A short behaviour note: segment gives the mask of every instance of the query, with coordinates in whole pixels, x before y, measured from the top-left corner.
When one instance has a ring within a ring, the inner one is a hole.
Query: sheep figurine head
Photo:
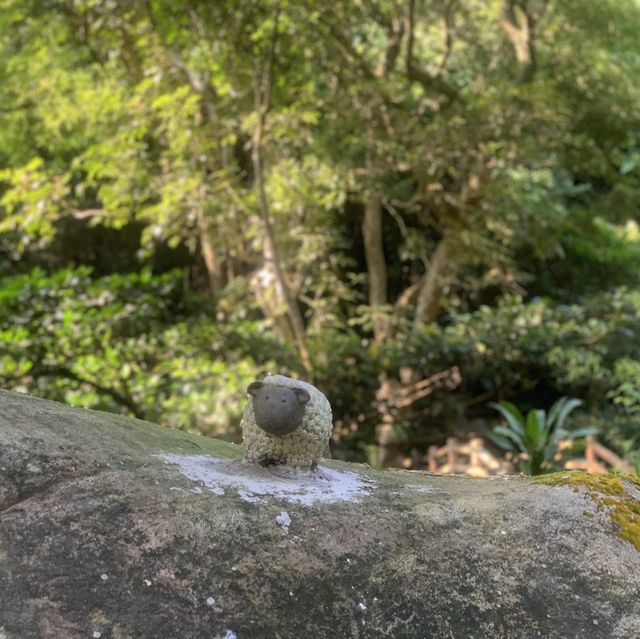
[[[252,398],[253,408],[256,425],[270,435],[279,436],[294,432],[301,424],[305,410],[305,405],[311,400],[308,392],[301,388],[294,388],[270,384],[264,384],[261,380],[251,383],[247,391]]]
[[[250,397],[243,415],[242,425],[245,453],[248,460],[266,465],[273,464],[285,464],[294,468],[307,469],[314,469],[327,446],[332,427],[332,417],[330,404],[324,395],[311,384],[280,375],[269,375],[262,380],[251,383],[247,390]]]

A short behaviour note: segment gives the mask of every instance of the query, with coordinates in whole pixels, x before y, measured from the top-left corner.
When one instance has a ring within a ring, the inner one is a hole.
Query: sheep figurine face
[[[300,425],[304,416],[305,406],[310,400],[310,394],[303,389],[264,383],[260,381],[255,381],[246,390],[252,397],[253,408],[256,425],[267,433],[276,436],[288,434],[295,431]]]
[[[319,390],[310,384],[280,375],[270,375],[259,381],[254,382],[246,389],[250,397],[243,415],[242,425],[246,456],[248,460],[266,465],[271,464],[283,464],[302,469],[310,469],[316,466],[318,460],[326,448],[332,427],[332,417],[329,402]]]

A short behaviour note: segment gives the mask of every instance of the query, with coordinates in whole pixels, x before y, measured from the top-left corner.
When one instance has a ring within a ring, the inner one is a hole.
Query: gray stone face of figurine
[[[300,469],[313,469],[326,448],[332,429],[332,416],[330,404],[324,395],[316,388],[310,384],[281,375],[270,375],[259,381],[254,382],[246,389],[250,396],[243,415],[242,426],[246,457],[249,461],[265,464],[283,464]]]

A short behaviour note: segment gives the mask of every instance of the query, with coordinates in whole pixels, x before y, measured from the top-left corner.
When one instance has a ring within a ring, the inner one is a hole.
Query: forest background
[[[573,425],[600,427],[602,441],[640,464],[640,6],[636,0],[271,0],[230,1],[108,0],[0,0],[0,386],[86,407],[134,415],[173,427],[239,441],[246,386],[268,371],[310,379],[328,395],[334,411],[333,455],[346,459],[422,467],[426,448],[453,433],[485,433],[498,417],[488,402],[508,399],[524,409],[545,408],[564,394],[584,400]]]

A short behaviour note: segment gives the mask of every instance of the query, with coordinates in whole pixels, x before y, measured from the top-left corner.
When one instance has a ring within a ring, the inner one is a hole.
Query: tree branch
[[[343,55],[348,62],[359,67],[365,77],[370,80],[375,80],[377,77],[373,70],[369,66],[358,52],[354,48],[349,40],[338,30],[332,25],[328,25],[329,34],[333,37],[341,50]]]
[[[71,215],[74,219],[81,220],[88,219],[94,217],[105,217],[108,213],[106,209],[98,208],[91,208],[87,209],[78,209],[71,211]]]
[[[263,168],[262,147],[263,133],[267,115],[271,108],[274,69],[279,30],[280,6],[276,12],[268,59],[260,78],[260,71],[256,71],[255,102],[257,117],[253,135],[252,154],[252,160],[255,180],[258,192],[258,203],[265,234],[265,245],[264,252],[266,261],[271,261],[276,282],[282,294],[286,305],[288,317],[302,364],[308,374],[312,374],[313,370],[310,353],[306,342],[304,322],[300,309],[290,290],[285,277],[281,259],[272,223],[269,204],[266,193]]]
[[[523,83],[530,82],[534,77],[537,65],[535,46],[536,25],[542,16],[549,0],[539,0],[536,9],[532,5],[532,0],[503,0],[500,22],[502,28],[513,47],[519,69],[518,74],[518,82]]]
[[[347,37],[333,25],[325,21],[329,33],[334,39],[347,62],[357,67],[366,79],[375,81],[388,74],[389,70],[394,68],[400,53],[401,43],[404,37],[408,35],[406,60],[404,74],[408,80],[419,83],[425,91],[438,93],[444,96],[444,105],[449,104],[460,97],[458,90],[438,75],[431,74],[416,66],[413,60],[413,32],[408,30],[409,25],[413,30],[413,18],[409,19],[405,18],[404,25],[396,26],[397,32],[391,39],[384,60],[374,71],[361,54],[357,52]],[[381,96],[384,103],[390,106],[395,106],[392,100],[381,91]],[[411,6],[414,0],[409,0]],[[393,25],[389,27],[393,31]]]
[[[452,10],[455,0],[444,0],[444,8],[442,17],[443,35],[444,52],[439,64],[434,75],[436,77],[441,76],[446,66],[452,51],[453,43],[452,31],[453,29],[453,21]]]
[[[412,333],[416,334],[419,329],[426,323],[432,322],[436,320],[439,307],[439,299],[442,287],[442,280],[446,272],[449,261],[449,254],[444,237],[438,243],[433,253],[432,257],[423,277],[416,304]]]
[[[384,251],[382,213],[382,205],[380,197],[375,192],[370,192],[367,197],[361,228],[368,274],[369,304],[372,310],[374,335],[376,341],[382,341],[385,337],[387,326],[387,321],[380,308],[387,304],[387,271]]]
[[[407,306],[418,292],[422,286],[422,277],[405,288],[402,292],[398,297],[394,304],[395,308],[402,308]]]
[[[143,419],[144,413],[131,398],[110,387],[105,386],[99,383],[84,378],[69,368],[64,366],[54,366],[52,367],[45,367],[34,369],[31,374],[35,377],[41,377],[54,376],[63,377],[81,384],[85,384],[110,397],[115,401],[129,410],[136,418]]]
[[[388,23],[386,30],[387,34],[387,49],[383,60],[376,69],[375,75],[378,77],[385,77],[388,73],[394,69],[401,50],[401,46],[404,35],[404,25],[403,21],[394,16]]]
[[[425,91],[435,91],[445,96],[449,102],[453,101],[459,97],[459,93],[457,89],[444,80],[438,75],[431,74],[417,66],[414,59],[415,27],[415,0],[408,0],[405,18],[405,30],[407,37],[407,44],[405,64],[406,74],[409,80],[419,83]]]
[[[202,77],[188,65],[175,50],[165,43],[162,43],[171,60],[171,65],[183,73],[190,87],[201,96],[201,102],[208,121],[212,121],[215,115],[215,101],[217,97],[216,91],[211,84],[210,77],[208,72]],[[146,0],[145,4],[151,25],[158,37],[162,39],[161,32],[156,23],[150,0]],[[194,23],[194,17],[191,11],[189,16],[193,25]]]

